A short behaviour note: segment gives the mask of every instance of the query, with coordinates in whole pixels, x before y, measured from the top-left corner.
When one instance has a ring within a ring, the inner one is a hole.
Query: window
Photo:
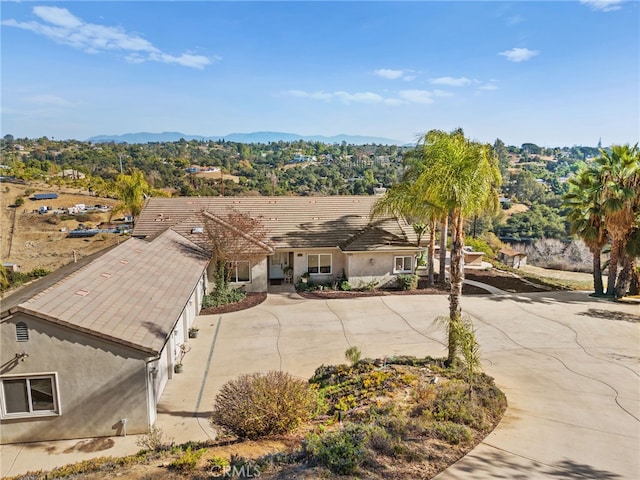
[[[44,374],[25,377],[5,377],[0,379],[1,386],[0,390],[2,402],[2,418],[34,416],[59,415],[59,401],[57,391],[57,379],[55,374]]]
[[[307,256],[308,262],[308,268],[307,270],[309,274],[332,274],[332,258],[331,254],[310,254]]]
[[[231,262],[226,265],[229,271],[229,281],[233,283],[244,282],[250,282],[250,265],[248,261],[242,261],[238,262]]]
[[[395,256],[394,259],[394,268],[393,273],[411,273],[413,264],[413,256]]]
[[[26,323],[22,322],[18,322],[15,327],[16,329],[16,340],[19,342],[24,342],[29,340],[28,328],[27,327]]]

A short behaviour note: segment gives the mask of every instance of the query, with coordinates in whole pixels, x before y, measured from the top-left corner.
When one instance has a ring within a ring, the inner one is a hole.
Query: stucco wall
[[[149,422],[147,380],[145,354],[113,343],[21,314],[17,314],[2,321],[0,325],[0,374],[4,377],[8,375],[24,375],[57,372],[61,415],[55,416],[0,420],[2,433],[0,443],[9,443],[120,435],[122,431],[121,419],[126,418],[126,433],[143,433],[147,431]],[[16,342],[15,323],[24,321],[28,328],[29,340],[25,342]],[[30,355],[23,361],[13,361],[15,354],[24,352]]]
[[[251,281],[247,283],[246,282],[234,283],[230,284],[235,288],[239,288],[241,287],[247,292],[266,292],[268,288],[267,259],[266,256],[256,264],[252,265],[251,276]],[[207,277],[208,293],[212,292],[215,286],[215,266],[212,262],[207,269]]]
[[[397,274],[393,273],[394,265],[394,258],[398,256],[413,256],[414,252],[355,252],[346,254],[348,268],[344,270],[347,272],[347,279],[353,288],[359,288],[371,282],[376,282],[376,287],[391,287],[396,286],[396,282]]]

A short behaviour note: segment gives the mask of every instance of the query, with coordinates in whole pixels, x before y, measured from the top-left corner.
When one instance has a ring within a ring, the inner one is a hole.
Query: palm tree
[[[640,152],[637,144],[632,147],[628,145],[613,145],[610,152],[601,149],[601,156],[596,159],[596,166],[602,191],[606,226],[612,243],[609,264],[607,295],[619,298],[625,294],[629,287],[634,260],[627,255],[626,246],[634,229],[638,227],[637,217],[640,210],[640,196],[638,192],[640,188]],[[618,278],[618,263],[623,263],[623,270]]]
[[[404,160],[406,169],[401,182],[394,185],[387,190],[384,196],[375,202],[371,214],[372,218],[390,214],[401,216],[413,222],[413,227],[418,239],[418,247],[427,228],[427,223],[430,234],[428,249],[428,285],[432,287],[434,278],[435,239],[434,234],[436,222],[442,214],[442,209],[434,203],[427,200],[421,191],[415,188],[415,182],[423,170],[424,166],[424,161],[419,151],[408,152]]]
[[[593,266],[594,294],[598,296],[604,295],[604,291],[602,279],[601,254],[603,248],[608,242],[605,220],[605,213],[603,205],[602,191],[598,179],[598,172],[591,167],[578,172],[576,176],[569,180],[569,191],[564,197],[565,203],[569,209],[567,216],[571,226],[571,232],[583,240],[593,255]]]
[[[501,181],[498,163],[490,145],[485,145],[467,140],[462,130],[458,129],[450,133],[434,130],[426,134],[421,145],[426,162],[424,168],[415,183],[415,188],[422,192],[426,201],[440,206],[446,211],[450,211],[452,247],[451,251],[450,274],[451,283],[449,301],[449,334],[447,363],[452,363],[455,358],[457,348],[455,330],[456,326],[461,320],[462,311],[460,301],[464,276],[463,256],[464,236],[464,218],[489,208],[497,209],[498,201],[497,188]]]

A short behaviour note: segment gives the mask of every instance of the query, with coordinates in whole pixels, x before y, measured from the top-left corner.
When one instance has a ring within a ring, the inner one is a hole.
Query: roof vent
[[[15,325],[16,331],[16,340],[19,342],[24,342],[29,340],[29,336],[27,324],[23,322],[19,322]]]
[[[78,291],[74,294],[82,297],[84,297],[89,294],[89,291],[84,289],[82,289]]]
[[[101,274],[101,276],[108,279],[109,278],[111,278],[112,274],[108,272],[105,272]]]
[[[128,261],[126,260],[120,260],[119,264],[120,263],[124,265],[127,265],[128,263]]]
[[[192,234],[200,234],[204,233],[204,228],[202,227],[193,227],[191,231]]]

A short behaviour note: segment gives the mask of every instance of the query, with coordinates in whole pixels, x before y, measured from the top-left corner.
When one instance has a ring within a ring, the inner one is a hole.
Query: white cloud
[[[465,77],[453,78],[455,77],[446,76],[445,77],[441,77],[429,80],[433,84],[451,86],[457,87],[461,86],[465,86],[473,83],[472,80]]]
[[[429,91],[425,90],[417,90],[403,90],[399,92],[400,98],[410,103],[425,104],[430,104],[434,102],[433,97],[433,93]]]
[[[416,77],[412,72],[408,70],[396,69],[379,69],[372,72],[377,76],[385,79],[394,80],[401,79],[407,81],[413,81]]]
[[[358,92],[352,93],[344,91],[327,92],[323,91],[309,92],[302,90],[289,90],[282,93],[297,98],[306,98],[315,100],[330,101],[337,101],[347,104],[379,104],[393,106],[415,104],[424,105],[434,103],[435,98],[452,96],[451,93],[441,90],[428,90],[409,89],[397,91],[394,95],[386,96],[373,92]]]
[[[50,107],[65,107],[72,106],[72,103],[61,97],[56,95],[50,94],[43,94],[39,95],[35,95],[24,97],[25,102],[39,106]]]
[[[505,56],[509,61],[519,63],[530,59],[539,54],[539,52],[534,50],[530,50],[526,48],[513,48],[513,49],[505,51],[499,53],[499,55]]]
[[[581,4],[589,6],[592,10],[599,11],[607,12],[619,10],[622,8],[621,5],[623,2],[623,0],[580,0]]]
[[[134,63],[141,63],[147,61],[154,61],[164,63],[173,63],[192,68],[201,69],[212,63],[212,59],[205,56],[186,53],[176,56],[166,53],[155,47],[152,43],[136,34],[129,33],[121,28],[82,22],[83,21],[64,8],[45,6],[38,6],[33,8],[33,13],[42,21],[21,22],[11,19],[2,22],[3,25],[16,27],[42,35],[58,43],[82,50],[88,53],[95,54],[107,51],[121,51],[126,53],[125,60]]]
[[[497,85],[493,83],[489,83],[478,87],[478,90],[489,91],[493,91],[498,89]]]
[[[380,77],[388,79],[398,79],[403,77],[405,71],[401,70],[383,69],[379,69],[374,71],[374,74]]]

